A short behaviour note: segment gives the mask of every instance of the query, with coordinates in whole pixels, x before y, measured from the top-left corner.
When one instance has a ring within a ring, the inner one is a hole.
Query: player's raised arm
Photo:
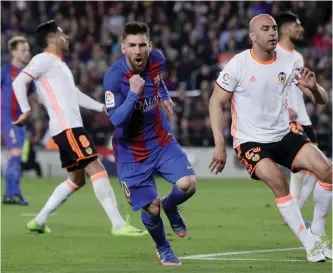
[[[110,69],[104,76],[105,101],[105,105],[107,109],[110,119],[115,127],[121,126],[129,120],[133,112],[140,93],[141,93],[145,82],[138,74],[134,75],[129,79],[130,84],[130,88],[126,98],[122,93],[120,88],[121,82],[121,73],[118,73],[115,69]]]
[[[81,107],[98,112],[103,112],[105,105],[93,99],[87,95],[83,93],[77,88],[76,89],[78,93],[78,102]]]
[[[307,68],[303,67],[299,69],[299,75],[296,76],[297,85],[300,90],[316,104],[322,104],[320,105],[326,104],[328,98],[327,97],[327,93],[323,87],[318,84],[316,80],[315,73],[311,71]]]

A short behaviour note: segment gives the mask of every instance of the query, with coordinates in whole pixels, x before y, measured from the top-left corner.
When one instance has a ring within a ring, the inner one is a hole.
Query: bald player
[[[293,133],[289,127],[289,119],[287,107],[287,98],[292,86],[297,84],[298,88],[316,104],[325,104],[327,100],[326,91],[316,83],[315,74],[308,69],[303,67],[295,69],[296,65],[289,57],[276,51],[278,36],[276,21],[266,13],[252,19],[249,26],[250,30],[249,36],[252,42],[252,48],[242,52],[230,60],[218,77],[209,107],[211,124],[214,136],[215,148],[210,166],[211,171],[217,173],[222,172],[224,168],[227,154],[223,132],[223,115],[222,108],[225,103],[231,101],[232,115],[231,133],[233,137],[233,145],[239,159],[246,167],[252,179],[260,180],[269,186],[275,196],[277,207],[287,223],[306,249],[308,261],[313,262],[325,261],[325,256],[330,259],[333,253],[326,243],[328,239],[324,231],[325,219],[331,207],[332,187],[332,164],[317,148],[301,135]],[[307,230],[298,205],[294,203],[289,191],[289,187],[285,177],[276,164],[284,165],[293,172],[308,170],[315,174],[319,179],[314,192],[314,216],[311,228]]]
[[[290,12],[280,13],[277,18],[277,22],[279,30],[279,42],[277,46],[277,50],[284,54],[288,55],[292,59],[301,66],[304,66],[304,60],[302,54],[295,50],[295,48],[297,43],[303,40],[303,36],[304,30],[297,15]],[[302,91],[294,85],[292,92],[289,92],[288,103],[289,120],[291,129],[297,131],[306,135],[313,144],[317,146],[317,138],[309,116],[307,113]],[[307,172],[291,173],[290,180],[290,192],[292,196],[299,205],[301,209],[312,192],[317,180],[316,176],[310,172],[306,171]]]

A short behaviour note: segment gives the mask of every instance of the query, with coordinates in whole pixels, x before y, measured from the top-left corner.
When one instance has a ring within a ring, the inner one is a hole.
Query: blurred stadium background
[[[235,54],[250,47],[246,32],[250,18],[261,13],[269,13],[274,16],[283,11],[292,11],[299,16],[305,29],[305,39],[298,49],[303,54],[306,66],[316,72],[318,82],[329,92],[329,103],[324,106],[314,106],[310,101],[306,101],[307,109],[317,133],[320,147],[328,157],[332,157],[332,2],[282,1],[187,2],[153,1],[138,2],[42,1],[1,1],[1,65],[10,60],[6,42],[15,35],[23,35],[28,38],[33,55],[39,52],[34,39],[34,31],[39,23],[55,18],[58,23],[71,38],[70,52],[64,58],[73,73],[78,87],[84,92],[102,102],[105,98],[102,83],[104,73],[120,55],[120,34],[125,21],[142,20],[149,24],[154,48],[160,48],[168,60],[163,74],[164,80],[177,106],[175,114],[168,117],[177,138],[187,152],[200,179],[197,194],[186,206],[184,213],[190,227],[190,236],[185,241],[176,239],[166,224],[167,234],[179,256],[227,251],[251,251],[247,254],[218,258],[213,261],[185,260],[182,272],[238,272],[285,272],[331,272],[331,263],[324,265],[311,265],[303,262],[305,252],[294,248],[300,245],[282,220],[276,209],[272,194],[264,184],[249,180],[248,174],[237,160],[231,147],[230,126],[231,122],[230,105],[225,106],[225,134],[229,146],[227,166],[218,183],[209,179],[208,165],[212,152],[213,140],[209,122],[208,103],[218,74],[229,59]],[[2,207],[2,272],[10,273],[37,272],[61,273],[106,272],[165,272],[154,256],[154,248],[150,238],[133,239],[110,237],[110,224],[94,197],[90,187],[86,187],[73,196],[48,222],[53,232],[50,236],[35,237],[23,232],[24,224],[41,208],[59,180],[60,161],[58,153],[48,141],[48,118],[43,106],[36,103],[33,107],[33,119],[27,127],[34,149],[30,149],[30,157],[37,156],[45,176],[54,177],[41,180],[24,176],[22,185],[24,193],[31,203],[28,208],[16,207]],[[108,118],[103,114],[82,110],[84,125],[93,138],[110,175],[116,175],[111,149],[109,145],[113,130]],[[115,179],[111,179],[121,212],[129,211],[128,205]],[[250,254],[253,249],[270,249],[283,247],[288,252]],[[162,196],[170,190],[168,183],[157,183]],[[307,205],[304,212],[308,220],[312,218],[312,207]],[[136,213],[132,218],[134,225],[142,226]],[[6,151],[2,150],[2,169],[6,163]],[[329,216],[327,229],[331,237],[331,216]]]

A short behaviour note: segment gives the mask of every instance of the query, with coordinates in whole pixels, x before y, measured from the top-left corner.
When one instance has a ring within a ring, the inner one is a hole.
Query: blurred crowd
[[[102,80],[104,73],[121,54],[120,47],[122,27],[128,21],[138,20],[145,21],[150,27],[153,46],[162,50],[167,59],[166,68],[162,75],[168,88],[173,91],[174,100],[177,106],[175,115],[168,116],[174,132],[182,145],[201,146],[213,146],[213,140],[209,122],[208,103],[216,79],[224,64],[235,54],[250,47],[247,31],[250,18],[261,13],[269,13],[274,16],[280,12],[290,10],[298,15],[305,30],[304,42],[300,44],[298,50],[303,53],[306,65],[316,73],[319,83],[325,87],[332,99],[332,12],[331,2],[319,1],[315,2],[301,1],[282,2],[274,1],[220,2],[216,1],[208,2],[203,1],[191,2],[150,1],[140,2],[89,2],[85,1],[31,2],[2,2],[1,19],[1,50],[2,62],[8,61],[7,42],[13,35],[22,34],[28,38],[34,54],[39,53],[34,40],[34,31],[39,23],[54,18],[71,39],[70,52],[65,56],[65,60],[71,68],[78,86],[82,91],[103,102],[104,95]],[[307,108],[319,137],[319,142],[327,154],[331,152],[332,135],[331,100],[326,106],[315,106],[307,100]],[[107,117],[102,114],[98,114],[82,110],[85,128],[92,134],[97,145],[107,145],[113,129]],[[231,118],[229,104],[225,108],[225,134],[231,146],[230,128]],[[44,110],[36,110],[33,118],[47,128],[47,116]],[[198,90],[201,92],[194,92],[190,90]]]

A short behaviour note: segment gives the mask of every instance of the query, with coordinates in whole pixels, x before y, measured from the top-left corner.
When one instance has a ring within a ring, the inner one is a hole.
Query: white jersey
[[[274,60],[266,62],[261,61],[256,58],[251,50],[245,50],[239,54],[235,55],[224,68],[217,80],[217,84],[222,88],[229,92],[233,93],[231,100],[232,120],[231,133],[234,139],[233,147],[235,148],[246,142],[270,143],[279,141],[290,131],[289,126],[289,118],[287,108],[287,98],[290,86],[295,84],[292,82],[295,72],[295,63],[284,54],[277,52]]]
[[[312,125],[310,118],[306,110],[306,106],[305,105],[303,92],[295,85],[292,85],[292,87],[289,93],[288,100],[288,107],[292,109],[296,112],[298,116],[296,120],[295,121],[302,125],[303,125],[307,126]],[[295,50],[290,50],[285,48],[279,43],[276,50],[280,52],[281,54],[285,54],[290,58],[294,59],[294,62],[298,65],[296,66],[303,67],[304,65],[304,61],[303,57],[300,53]]]
[[[79,127],[83,126],[79,105],[79,97],[81,92],[76,87],[72,73],[66,64],[61,58],[51,53],[45,52],[33,57],[29,64],[23,71],[25,73],[34,79],[38,94],[41,98],[44,105],[48,113],[50,120],[49,126],[51,135],[54,136],[67,129]],[[98,103],[98,107],[102,109],[103,105]]]

